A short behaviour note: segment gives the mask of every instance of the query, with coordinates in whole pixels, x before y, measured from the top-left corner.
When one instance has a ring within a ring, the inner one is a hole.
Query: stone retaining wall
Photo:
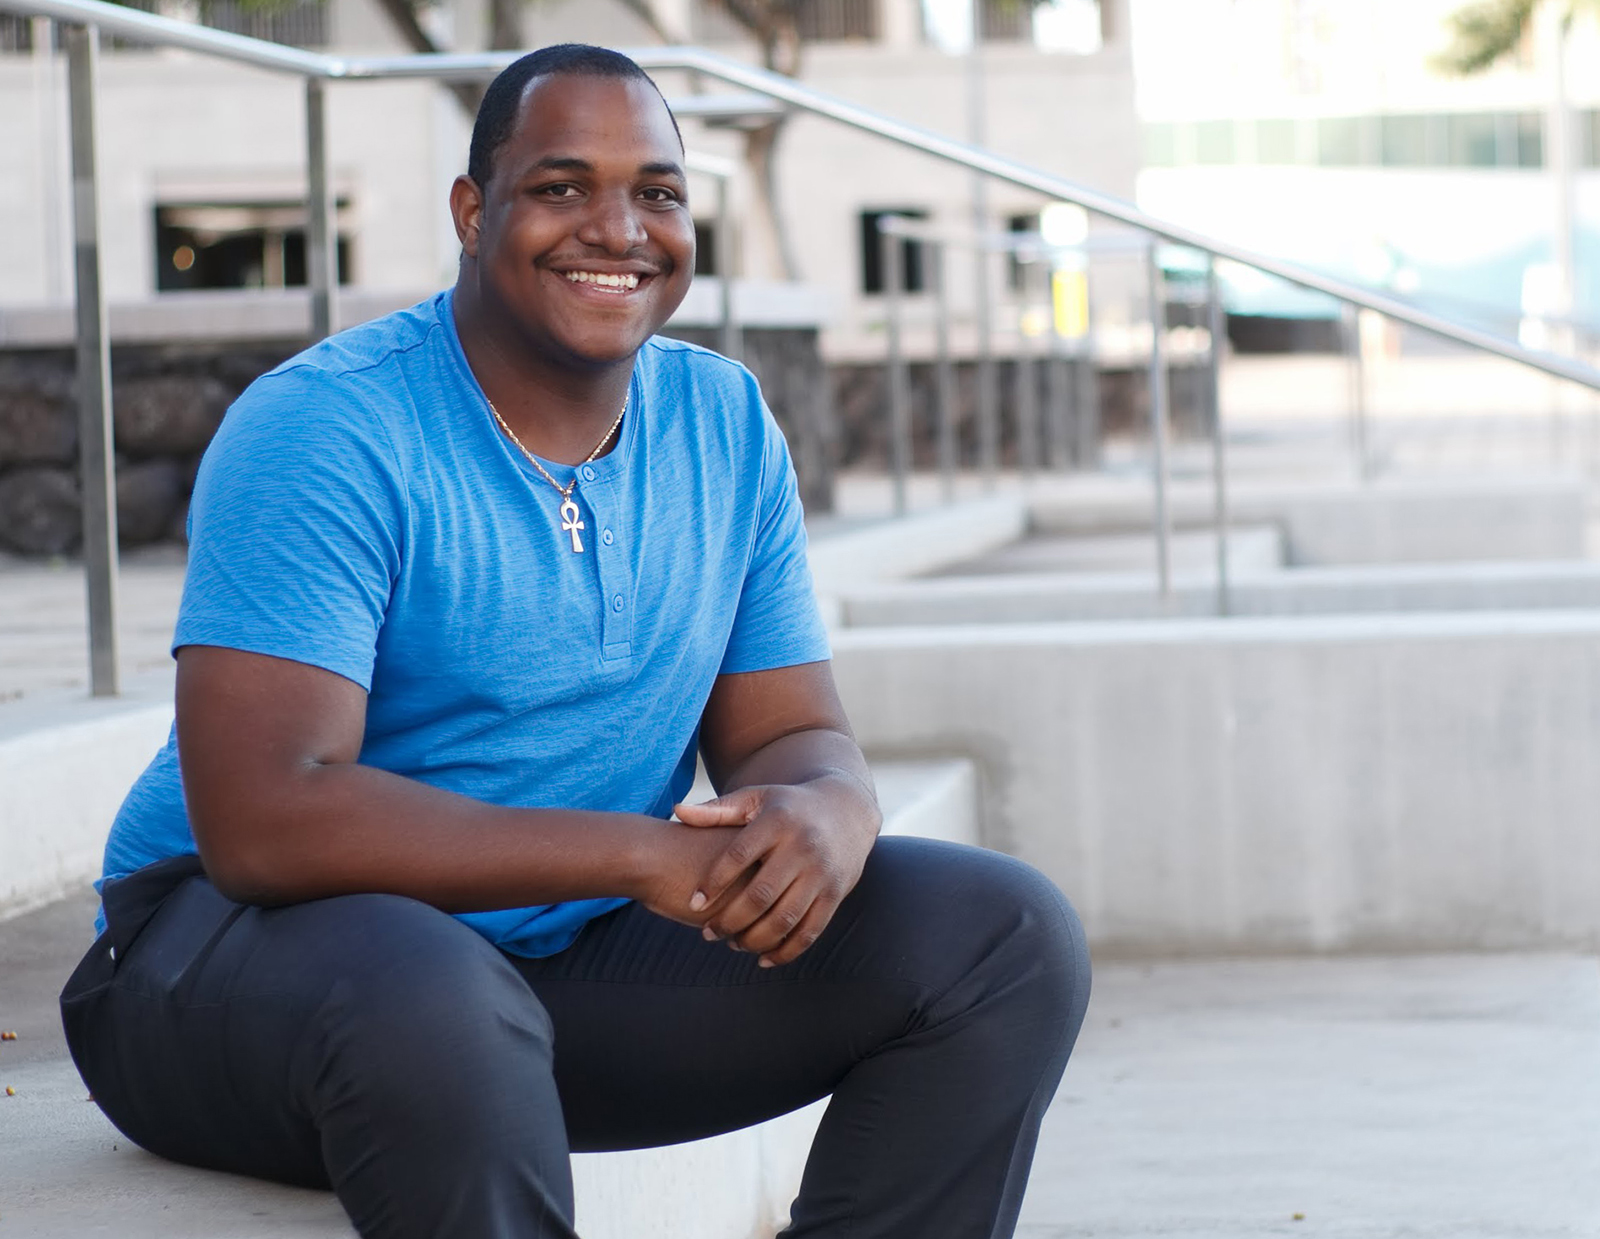
[[[187,505],[199,459],[229,405],[251,381],[303,347],[303,341],[287,339],[243,343],[143,344],[113,347],[112,374],[119,538],[124,547],[183,539]],[[0,349],[0,550],[36,557],[75,552],[81,540],[74,353],[69,348]],[[750,328],[744,332],[745,360],[761,380],[770,405],[793,445],[807,503],[817,511],[831,508],[833,450],[815,328]],[[714,346],[715,331],[684,328],[667,333]]]

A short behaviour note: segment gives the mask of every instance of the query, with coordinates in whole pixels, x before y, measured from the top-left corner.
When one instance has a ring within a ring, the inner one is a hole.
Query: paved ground
[[[1600,1235],[1600,968],[1592,958],[1520,956],[1307,959],[1101,964],[1084,1036],[1045,1126],[1019,1239],[1249,1239],[1280,1235],[1345,1239],[1549,1239]],[[170,1166],[131,1147],[98,1114],[69,1065],[55,1017],[54,994],[86,943],[93,900],[81,896],[0,924],[0,1028],[18,1031],[18,1041],[0,1043],[0,1239],[116,1235],[123,1239],[260,1239],[339,1233],[332,1197]]]

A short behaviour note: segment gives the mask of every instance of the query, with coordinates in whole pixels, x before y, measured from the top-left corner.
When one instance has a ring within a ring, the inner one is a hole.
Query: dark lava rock
[[[209,375],[154,375],[126,379],[114,385],[113,399],[116,449],[134,456],[187,455],[201,450],[208,444],[231,400],[230,389]]]
[[[0,543],[12,550],[31,555],[53,555],[65,553],[75,547],[81,539],[82,522],[77,483],[71,470],[37,466],[25,466],[0,474]]]
[[[22,464],[72,464],[76,449],[77,434],[75,409],[65,397],[34,389],[0,389],[0,467]]]
[[[119,462],[116,483],[119,542],[124,546],[134,546],[161,540],[168,536],[175,511],[179,510],[185,498],[184,469],[181,463],[167,458],[146,461]]]

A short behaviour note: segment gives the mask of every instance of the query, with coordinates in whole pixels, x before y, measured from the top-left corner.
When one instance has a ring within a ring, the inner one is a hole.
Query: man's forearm
[[[831,728],[814,728],[791,733],[775,739],[749,755],[717,783],[719,794],[745,787],[763,785],[795,786],[835,778],[844,784],[852,784],[871,811],[875,823],[882,824],[869,767],[852,736]]]
[[[235,807],[220,830],[202,812],[193,823],[202,858],[219,889],[240,901],[273,904],[373,891],[410,896],[449,911],[472,911],[607,896],[639,898],[674,827],[656,819],[636,814],[502,808],[360,764],[329,764],[300,771],[267,802]]]

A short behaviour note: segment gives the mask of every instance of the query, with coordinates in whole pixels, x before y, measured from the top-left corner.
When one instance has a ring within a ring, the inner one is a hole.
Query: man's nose
[[[590,207],[578,232],[578,239],[586,244],[596,246],[612,253],[624,253],[643,243],[647,234],[631,191],[599,194],[592,199]]]

